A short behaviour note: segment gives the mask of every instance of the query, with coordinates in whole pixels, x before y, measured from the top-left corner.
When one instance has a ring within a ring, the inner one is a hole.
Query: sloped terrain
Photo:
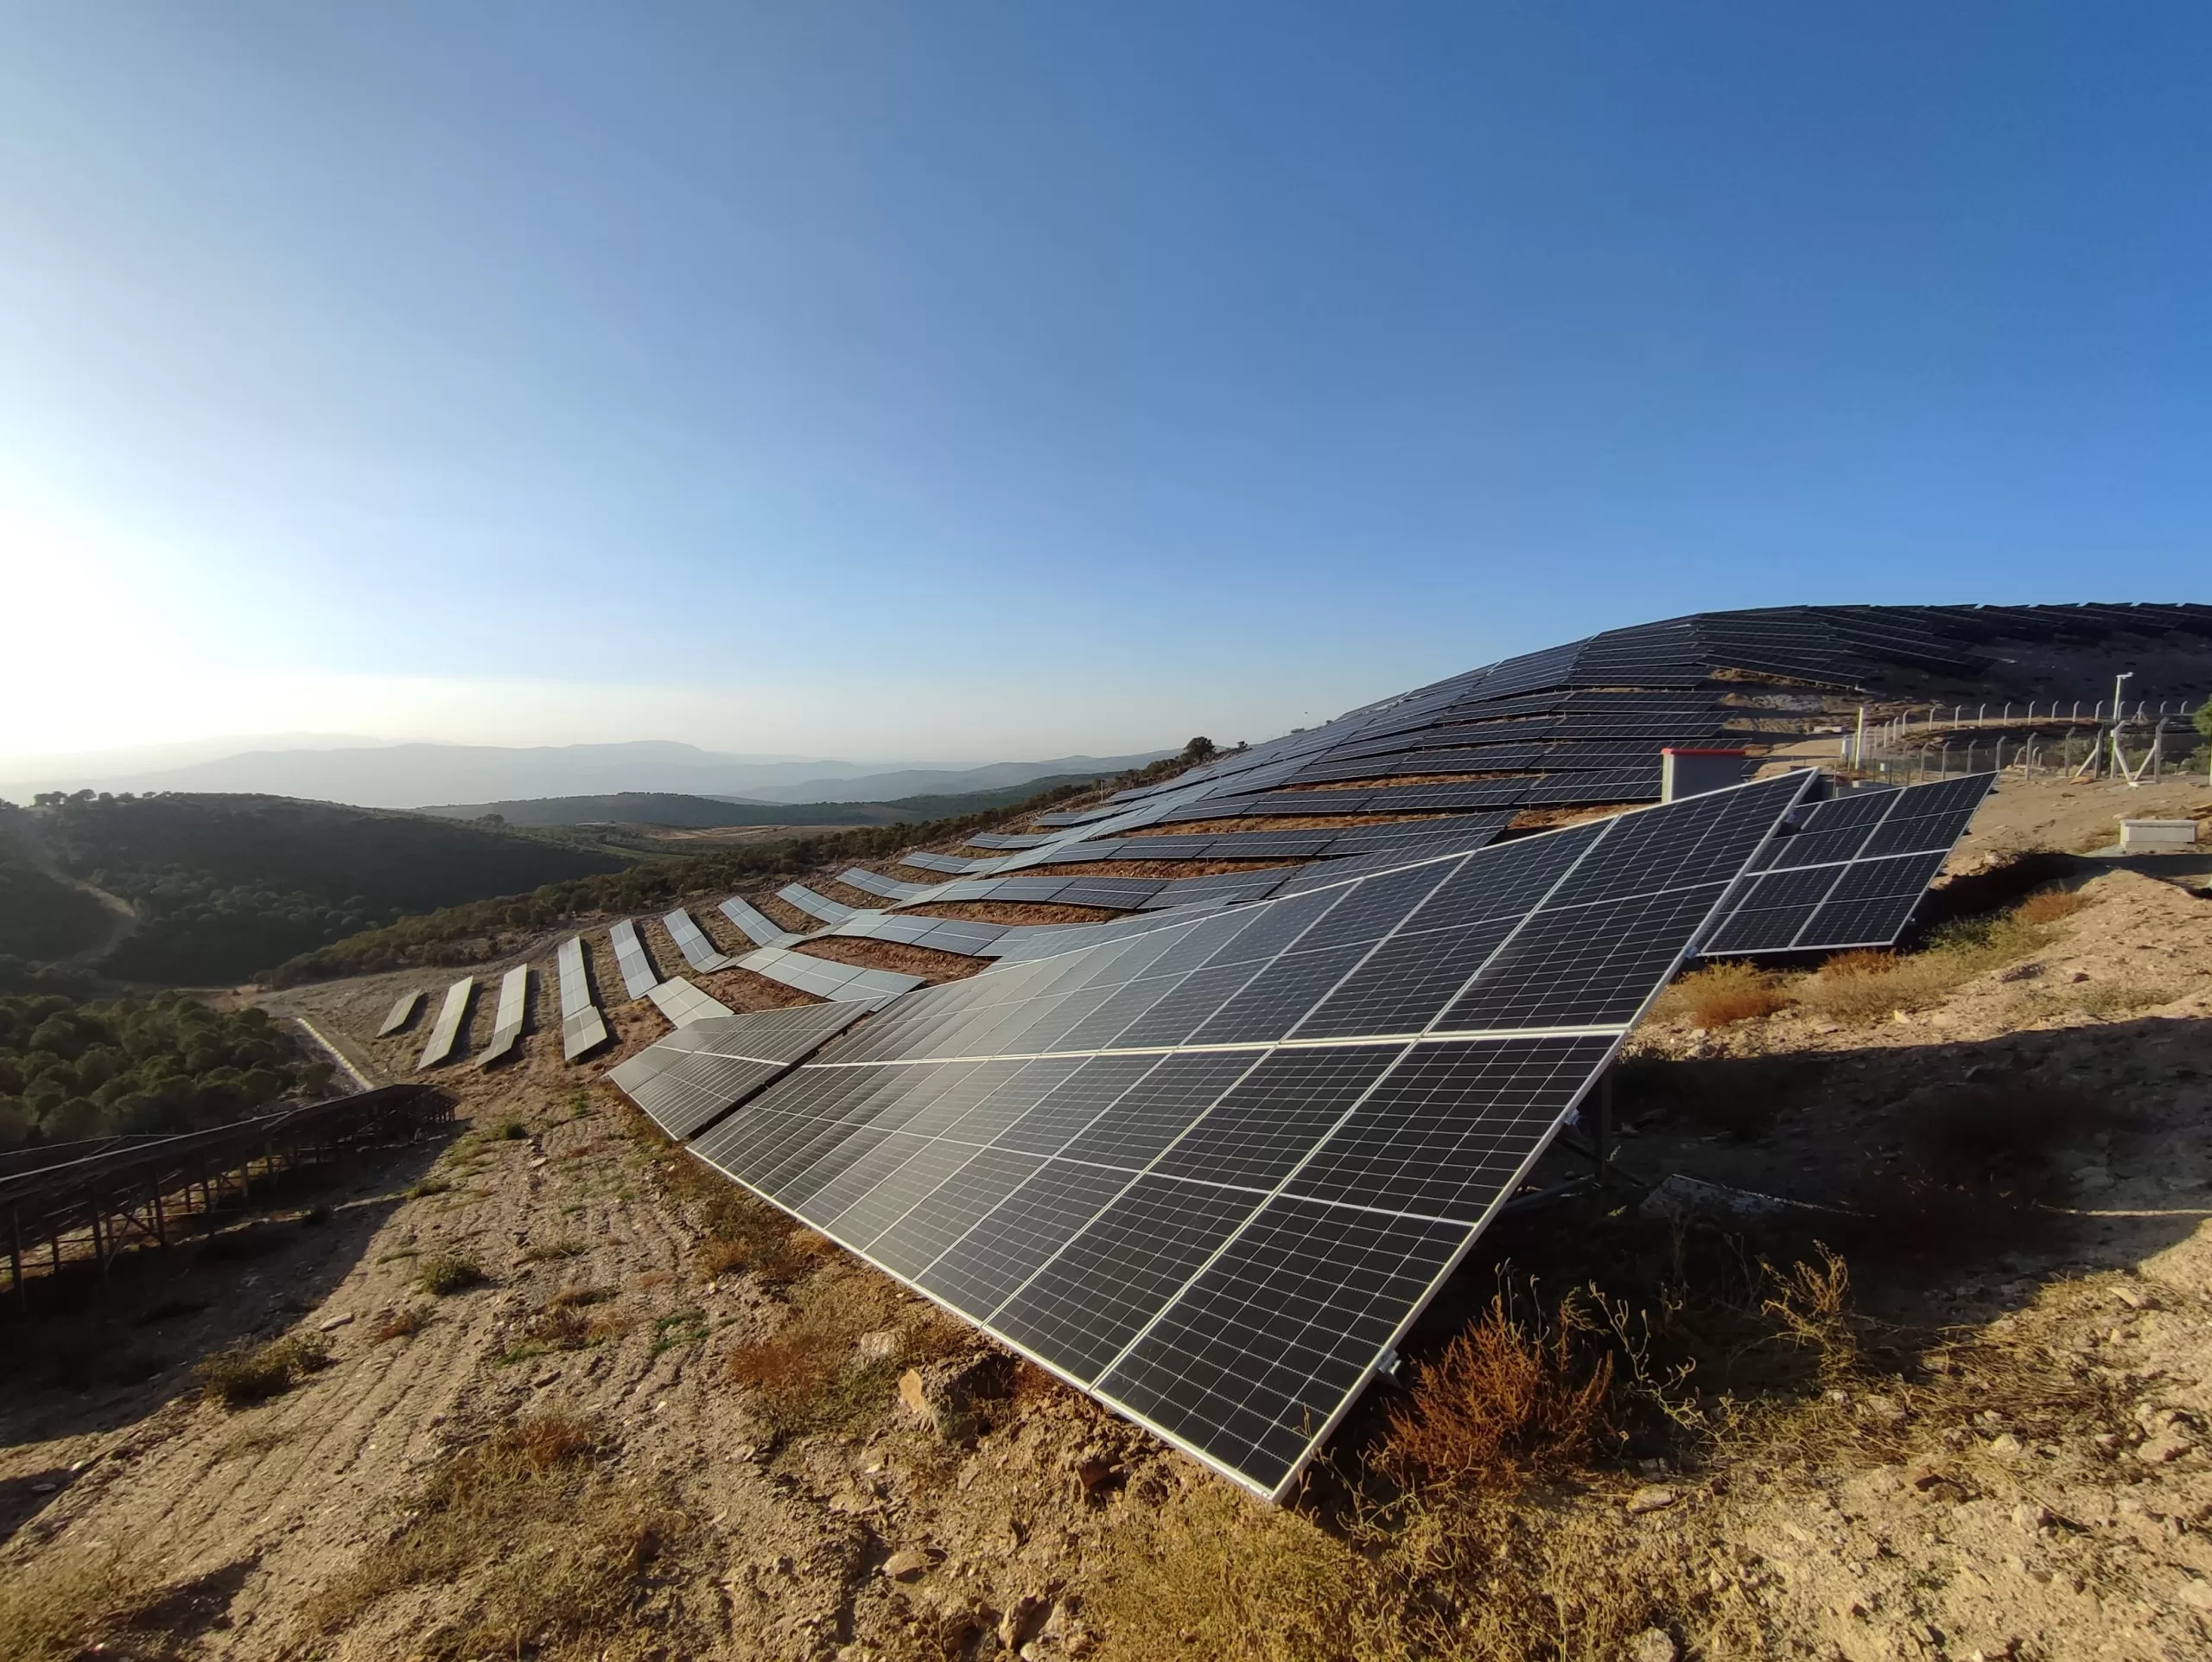
[[[1611,1192],[1506,1219],[1416,1333],[1405,1386],[1371,1394],[1296,1507],[1265,1510],[1056,1385],[995,1360],[963,1329],[665,1149],[626,1107],[532,1047],[505,1073],[451,1075],[468,1128],[456,1143],[359,1175],[324,1226],[280,1223],[266,1256],[146,1268],[92,1319],[23,1326],[0,1473],[12,1537],[1,1628],[18,1655],[65,1655],[98,1627],[118,1653],[270,1656],[1053,1657],[2196,1656],[2212,1632],[2212,1403],[2204,1399],[2212,1331],[2212,915],[2182,861],[2137,869],[2082,860],[2021,913],[2018,895],[1892,964],[1762,977],[1764,1014],[1700,1006],[1714,987],[1686,981],[1642,1032],[1622,1089],[1624,1179]],[[326,1340],[329,1362],[258,1404],[229,1410],[187,1389],[194,1353],[298,1335]],[[1974,844],[2028,846],[2044,824],[2133,810],[2141,796],[2105,786],[2006,785],[1977,824]],[[395,984],[389,977],[288,995],[365,1064],[403,1072],[420,1037],[369,1037]],[[1659,1202],[1641,1188],[1676,1172],[1802,1204],[1760,1216]],[[648,1005],[615,1005],[616,1060],[664,1030]]]

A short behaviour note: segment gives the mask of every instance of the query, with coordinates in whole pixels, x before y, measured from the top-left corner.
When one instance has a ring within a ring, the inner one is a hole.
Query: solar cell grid
[[[419,989],[403,993],[395,1000],[377,1031],[377,1037],[390,1036],[404,1029],[414,1018],[423,1001],[423,994]]]
[[[661,979],[639,938],[633,920],[625,919],[614,924],[610,930],[610,938],[627,996],[632,999],[646,997]]]
[[[1323,869],[1340,882],[1205,918],[1120,939],[1071,930],[1091,945],[912,994],[862,1031],[747,1104],[693,1146],[728,1169],[774,1154],[776,1175],[761,1192],[1129,1410],[1262,1493],[1279,1493],[1494,1203],[1511,1188],[1806,783],[1797,775],[1479,850],[1370,869],[1363,855]],[[1271,1024],[1310,1015],[1370,971],[1402,977],[1403,990],[1334,1009],[1284,1048]],[[1017,1067],[951,1124],[935,1112],[943,1069]],[[872,1105],[842,1120],[792,1110],[810,1076],[899,1074],[896,1084],[836,1084],[830,1099]],[[1079,1277],[1079,1265],[1126,1263],[1135,1302]],[[1360,1044],[1382,1009],[1436,1037]],[[1150,1032],[1245,1049],[1128,1053]],[[1079,1038],[1096,1054],[1022,1062],[1026,1051]],[[1132,1218],[1157,1218],[1171,1195],[1184,1224],[1132,1235]],[[1300,930],[1284,921],[1294,906],[1327,913]]]

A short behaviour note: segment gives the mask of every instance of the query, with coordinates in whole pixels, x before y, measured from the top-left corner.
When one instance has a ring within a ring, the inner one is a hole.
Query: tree
[[[1195,764],[1207,761],[1217,754],[1217,745],[1209,738],[1202,735],[1192,738],[1184,748],[1183,757],[1185,761]]]
[[[2193,722],[2197,732],[2209,742],[2212,742],[2212,697],[2209,697],[2201,703],[2195,713]]]

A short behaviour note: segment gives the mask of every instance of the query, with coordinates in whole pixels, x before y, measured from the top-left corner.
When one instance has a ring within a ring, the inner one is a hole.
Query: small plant
[[[327,1204],[319,1202],[305,1209],[299,1216],[297,1221],[302,1227],[312,1227],[327,1224],[334,1216],[333,1209]]]
[[[1796,1002],[1777,977],[1742,961],[1716,963],[1682,977],[1666,991],[1658,1008],[1662,1015],[1686,1018],[1698,1028],[1712,1029],[1776,1013]]]
[[[2169,1003],[2182,996],[2176,988],[2138,980],[2093,982],[2076,990],[2071,1001],[2077,1009],[2101,1020],[2109,1020]]]
[[[1769,1289],[1760,1307],[1784,1341],[1814,1352],[1821,1383],[1833,1385],[1856,1373],[1859,1361],[1859,1320],[1853,1308],[1848,1269],[1843,1258],[1824,1245],[1815,1243],[1821,1261],[1817,1266],[1800,1260],[1784,1272],[1762,1263],[1761,1269]]]
[[[416,1307],[410,1307],[391,1314],[370,1330],[369,1336],[372,1342],[380,1343],[411,1336],[429,1325],[434,1318],[428,1310]]]
[[[512,1119],[500,1124],[494,1134],[498,1139],[509,1141],[525,1141],[531,1134],[527,1126],[520,1120]]]
[[[1435,1361],[1421,1369],[1407,1406],[1392,1410],[1381,1463],[1397,1476],[1507,1488],[1577,1468],[1619,1445],[1624,1436],[1612,1399],[1614,1358],[1600,1337],[1605,1330],[1573,1295],[1560,1300],[1553,1313],[1524,1319],[1502,1292],[1480,1320],[1459,1334]]]
[[[2038,927],[2056,922],[2076,914],[2087,907],[2091,902],[2082,894],[2060,888],[2048,888],[2031,895],[2014,909],[2013,915],[2024,924]]]
[[[437,1296],[450,1296],[482,1283],[486,1279],[480,1266],[471,1256],[457,1253],[443,1253],[423,1261],[416,1281],[423,1291]]]
[[[255,1348],[238,1347],[207,1359],[194,1368],[205,1398],[234,1410],[285,1392],[309,1374],[330,1365],[329,1342],[320,1334],[296,1334]]]
[[[658,1318],[655,1324],[652,1350],[656,1355],[667,1349],[699,1342],[708,1335],[709,1325],[703,1312],[697,1309],[688,1309]]]
[[[451,1189],[452,1184],[448,1180],[435,1176],[427,1176],[407,1188],[404,1193],[408,1199],[423,1199],[446,1193]]]
[[[528,1247],[521,1256],[525,1263],[555,1262],[579,1257],[588,1250],[582,1243],[571,1239],[562,1239]]]

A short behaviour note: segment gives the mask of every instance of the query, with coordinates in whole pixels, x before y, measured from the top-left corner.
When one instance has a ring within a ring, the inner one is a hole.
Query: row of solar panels
[[[1803,945],[1852,918],[1867,874],[1922,869],[1961,832],[1989,780],[1816,799],[1813,776],[1802,773],[1510,841],[1307,867],[1297,888],[1257,903],[1137,915],[1100,925],[1014,930],[908,914],[850,913],[836,927],[885,939],[887,922],[1020,943],[984,973],[898,997],[855,1032],[853,1004],[702,1021],[623,1065],[616,1081],[704,1161],[1071,1382],[1262,1493],[1280,1497],[1590,1088],[1624,1035],[1688,952],[1720,951],[1734,929]],[[1901,927],[1913,901],[1884,876],[1878,901]]]
[[[1353,711],[1331,723],[1238,752],[1176,779],[1127,791],[1103,807],[1044,816],[1041,825],[1066,827],[1109,817],[1131,805],[1172,792],[1182,803],[1260,792],[1277,785],[1376,777],[1422,766],[1421,754],[1446,748],[1571,739],[1580,744],[1707,745],[1778,721],[1794,703],[1804,719],[1816,713],[1809,691],[1843,693],[1873,686],[1885,673],[1984,675],[1995,661],[1982,647],[2000,640],[2089,642],[2123,634],[2212,636],[2212,608],[2094,605],[2012,608],[1804,607],[1703,614],[1614,631],[1496,663]],[[1525,766],[1551,773],[1577,765],[1568,755],[1528,758]],[[1483,769],[1480,751],[1464,748],[1455,765]],[[1622,801],[1656,795],[1655,787],[1623,793]]]

